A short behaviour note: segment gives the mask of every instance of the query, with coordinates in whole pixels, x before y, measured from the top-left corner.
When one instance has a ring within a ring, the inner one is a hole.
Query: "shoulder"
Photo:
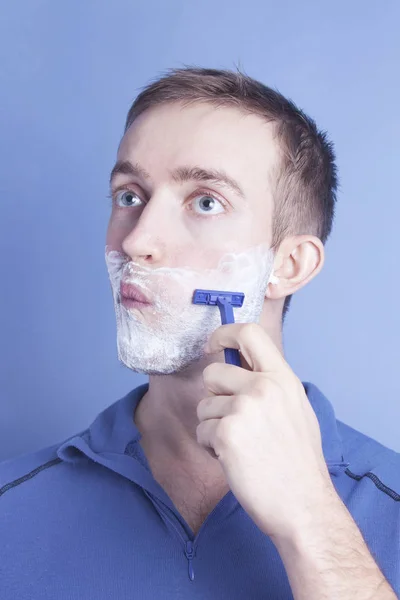
[[[346,475],[356,481],[360,482],[366,479],[375,486],[377,490],[398,503],[400,509],[400,453],[386,446],[378,441],[340,421],[337,421],[338,431],[342,441],[343,454],[345,462],[349,463],[345,471]]]
[[[361,531],[371,553],[385,576],[398,595],[400,591],[400,454],[369,436],[337,420],[337,427],[342,443],[342,449],[345,468],[335,482],[338,492]]]
[[[58,455],[57,451],[63,441],[58,442],[58,443],[45,447],[33,452],[20,455],[16,457],[0,462],[0,503],[7,497],[14,501],[39,486],[43,489],[52,481],[59,465],[63,465],[63,461]],[[14,490],[10,496],[9,492],[12,490]]]
[[[58,458],[57,453],[58,444],[53,446],[47,447],[35,452],[23,455],[4,461],[0,463],[0,499],[11,489],[25,483],[38,475],[42,471],[50,468],[60,463],[61,459]]]

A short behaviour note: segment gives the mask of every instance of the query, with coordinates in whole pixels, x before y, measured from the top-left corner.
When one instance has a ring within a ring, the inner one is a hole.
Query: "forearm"
[[[396,600],[397,597],[373,558],[358,528],[344,504],[339,499],[333,502],[331,510],[327,508],[319,517],[315,514],[310,522],[286,540],[274,540],[276,546],[284,563],[295,600],[330,600],[334,599],[347,600]]]

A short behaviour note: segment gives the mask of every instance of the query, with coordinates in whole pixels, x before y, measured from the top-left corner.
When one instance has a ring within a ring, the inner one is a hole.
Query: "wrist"
[[[332,484],[331,488],[328,486],[318,500],[314,496],[311,502],[298,511],[295,517],[285,524],[285,526],[276,534],[270,537],[281,555],[286,554],[292,556],[300,556],[309,553],[312,547],[317,547],[321,549],[332,541],[332,530],[337,526],[343,526],[344,522],[349,520],[349,515],[346,508],[338,495]]]

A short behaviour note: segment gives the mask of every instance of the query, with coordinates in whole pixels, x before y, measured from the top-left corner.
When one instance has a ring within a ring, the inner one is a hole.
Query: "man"
[[[337,180],[332,144],[307,115],[278,93],[239,72],[186,68],[172,71],[146,88],[131,107],[111,178],[112,207],[106,242],[106,258],[116,310],[118,357],[130,370],[149,375],[149,381],[103,411],[89,428],[58,445],[3,463],[0,470],[1,535],[0,598],[106,598],[331,599],[390,600],[400,593],[400,455],[335,419],[332,405],[314,385],[300,382],[283,357],[282,324],[292,295],[319,274],[324,262],[324,244],[332,228]],[[244,307],[235,309],[236,323],[221,326],[218,307],[194,305],[192,299],[195,288],[245,293]],[[240,350],[241,366],[224,363],[225,348]]]

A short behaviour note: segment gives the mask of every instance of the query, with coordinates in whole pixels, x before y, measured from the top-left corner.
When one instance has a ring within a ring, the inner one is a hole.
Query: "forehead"
[[[274,134],[274,126],[257,115],[246,113],[234,107],[215,107],[206,103],[198,103],[187,106],[177,103],[172,103],[153,107],[140,115],[132,124],[122,139],[118,151],[118,160],[129,160],[140,163],[151,174],[161,173],[163,169],[168,169],[192,164],[207,168],[218,168],[226,170],[232,176],[241,179],[242,183],[254,181],[258,184],[268,185],[269,179],[268,175],[279,160],[278,144]]]

